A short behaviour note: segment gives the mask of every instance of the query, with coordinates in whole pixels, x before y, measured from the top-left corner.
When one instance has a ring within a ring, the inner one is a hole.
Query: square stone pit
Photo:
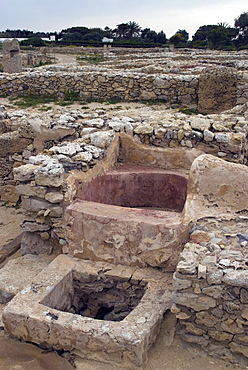
[[[148,350],[155,340],[165,311],[170,308],[170,287],[171,275],[159,272],[149,268],[145,269],[133,268],[101,262],[95,262],[73,258],[65,255],[60,255],[34,279],[31,285],[18,293],[6,307],[3,313],[3,320],[6,332],[11,336],[42,345],[43,347],[76,351],[80,356],[99,360],[110,363],[141,366],[147,358]]]

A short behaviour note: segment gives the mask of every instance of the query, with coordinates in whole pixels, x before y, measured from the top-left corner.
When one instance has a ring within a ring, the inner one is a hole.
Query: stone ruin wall
[[[236,233],[246,232],[247,214],[243,213],[237,214],[234,230],[230,227],[229,220],[214,219],[206,217],[199,221],[193,223],[189,242],[185,246],[180,256],[178,265],[173,276],[173,289],[171,310],[176,316],[179,322],[178,331],[180,337],[187,342],[200,345],[211,354],[232,362],[247,365],[248,351],[248,288],[247,284],[248,272],[246,262],[247,255],[246,251],[247,241],[240,240],[240,243],[236,243]],[[35,254],[51,253],[53,248],[63,248],[66,252],[66,238],[64,231],[62,218],[64,206],[73,199],[76,193],[75,184],[68,178],[70,165],[76,167],[70,160],[72,152],[75,156],[76,147],[69,143],[64,143],[51,149],[49,155],[41,155],[30,157],[29,164],[14,169],[17,191],[22,194],[23,210],[23,223],[22,227],[24,232],[21,244],[21,252]],[[85,146],[83,150],[78,149],[78,158],[90,158],[89,151],[95,158],[95,166],[92,161],[88,168],[84,168],[83,177],[85,181],[89,173],[87,169],[91,168],[95,176],[110,169],[118,159],[119,153],[119,138],[115,137],[110,148],[109,155],[102,160],[103,150],[91,145]],[[51,153],[70,152],[67,163],[64,157],[63,166]],[[101,143],[106,142],[106,137],[101,136]],[[247,209],[247,200],[242,203],[243,207]],[[243,169],[241,165],[238,169],[241,175]],[[237,181],[243,181],[238,174]],[[248,177],[248,170],[245,170],[245,176]],[[206,172],[204,182],[209,176]],[[125,140],[129,141],[130,136],[126,136]],[[141,134],[139,139],[144,139]]]
[[[202,240],[199,240],[199,230],[195,241],[193,237],[185,246],[173,277],[174,294],[172,299],[173,303],[171,311],[175,314],[179,322],[178,335],[185,341],[192,344],[198,344],[212,355],[237,364],[247,366],[248,350],[247,340],[248,336],[248,292],[247,279],[248,275],[246,266],[242,266],[246,257],[246,251],[240,246],[228,250],[223,244],[225,237],[210,241],[208,233],[203,231],[201,236]],[[206,231],[212,220],[206,220],[200,224],[205,226]]]
[[[179,104],[198,108],[201,113],[209,113],[220,112],[246,102],[248,97],[248,73],[231,68],[222,67],[214,68],[208,68],[199,75],[161,75],[152,74],[150,75],[132,72],[112,72],[82,71],[71,73],[64,71],[57,72],[49,71],[31,71],[19,74],[2,74],[0,77],[0,95],[7,96],[27,94],[48,95],[63,97],[66,92],[70,92],[78,94],[81,99],[105,100],[140,101],[159,100],[166,103]]]
[[[170,76],[158,77],[154,75],[149,76],[130,73],[120,73],[114,72],[110,73],[84,72],[69,73],[65,72],[47,72],[41,73],[35,71],[20,75],[16,74],[15,76],[5,75],[0,76],[0,95],[15,95],[24,93],[46,95],[54,95],[60,97],[67,91],[77,92],[82,99],[108,100],[115,99],[119,99],[123,101],[142,100],[161,100],[165,102],[176,103],[182,103],[188,105],[196,105],[197,99],[198,78],[187,76],[174,77]]]

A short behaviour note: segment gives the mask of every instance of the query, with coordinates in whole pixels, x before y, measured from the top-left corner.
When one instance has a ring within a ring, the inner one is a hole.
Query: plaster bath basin
[[[179,172],[153,168],[129,166],[125,165],[115,170],[112,170],[91,180],[81,186],[77,199],[66,209],[67,231],[68,246],[65,252],[79,258],[143,267],[149,266],[156,267],[163,267],[168,271],[174,271],[182,244],[188,239],[188,226],[182,224],[182,213],[187,193],[187,177]]]

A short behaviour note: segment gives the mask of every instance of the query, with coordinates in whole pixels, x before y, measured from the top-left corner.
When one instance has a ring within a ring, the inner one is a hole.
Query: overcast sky
[[[75,26],[97,27],[104,28],[106,25],[113,29],[117,24],[135,20],[142,28],[150,28],[156,31],[164,30],[167,37],[171,37],[179,29],[186,29],[190,35],[194,34],[200,26],[208,24],[216,24],[221,22],[225,22],[233,26],[234,20],[242,13],[248,11],[248,0],[136,0],[23,0],[10,0],[1,2],[1,15],[0,30],[11,29],[26,29],[34,31],[59,31],[64,28]]]

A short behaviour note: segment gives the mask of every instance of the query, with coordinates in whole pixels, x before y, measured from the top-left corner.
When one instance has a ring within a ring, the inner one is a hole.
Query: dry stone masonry
[[[180,321],[179,334],[186,342],[199,344],[211,354],[235,363],[247,365],[247,322],[247,278],[248,274],[247,267],[247,214],[239,214],[232,222],[208,218],[203,219],[197,222],[191,231],[190,240],[185,246],[174,274],[173,281],[174,290],[172,310]]]
[[[194,106],[198,106],[199,111],[206,113],[216,113],[233,107],[237,104],[241,104],[247,102],[247,83],[248,77],[246,52],[217,54],[204,51],[198,51],[184,50],[179,52],[157,49],[150,53],[143,49],[134,54],[127,50],[112,50],[107,51],[78,48],[72,52],[78,53],[78,63],[63,65],[45,66],[36,70],[28,69],[23,73],[12,75],[8,73],[0,75],[0,95],[37,94],[62,96],[69,92],[76,94],[83,99],[93,99],[100,100],[119,99],[123,101],[148,100],[160,100],[167,103]],[[40,62],[52,60],[51,56],[60,51],[59,49],[42,48]],[[86,59],[93,58],[98,54],[102,56],[103,62],[96,66],[90,66],[86,63]],[[26,57],[22,59],[26,66],[32,64]],[[125,59],[127,52],[129,61]],[[73,51],[67,49],[68,53]],[[31,59],[31,52],[28,59]]]

